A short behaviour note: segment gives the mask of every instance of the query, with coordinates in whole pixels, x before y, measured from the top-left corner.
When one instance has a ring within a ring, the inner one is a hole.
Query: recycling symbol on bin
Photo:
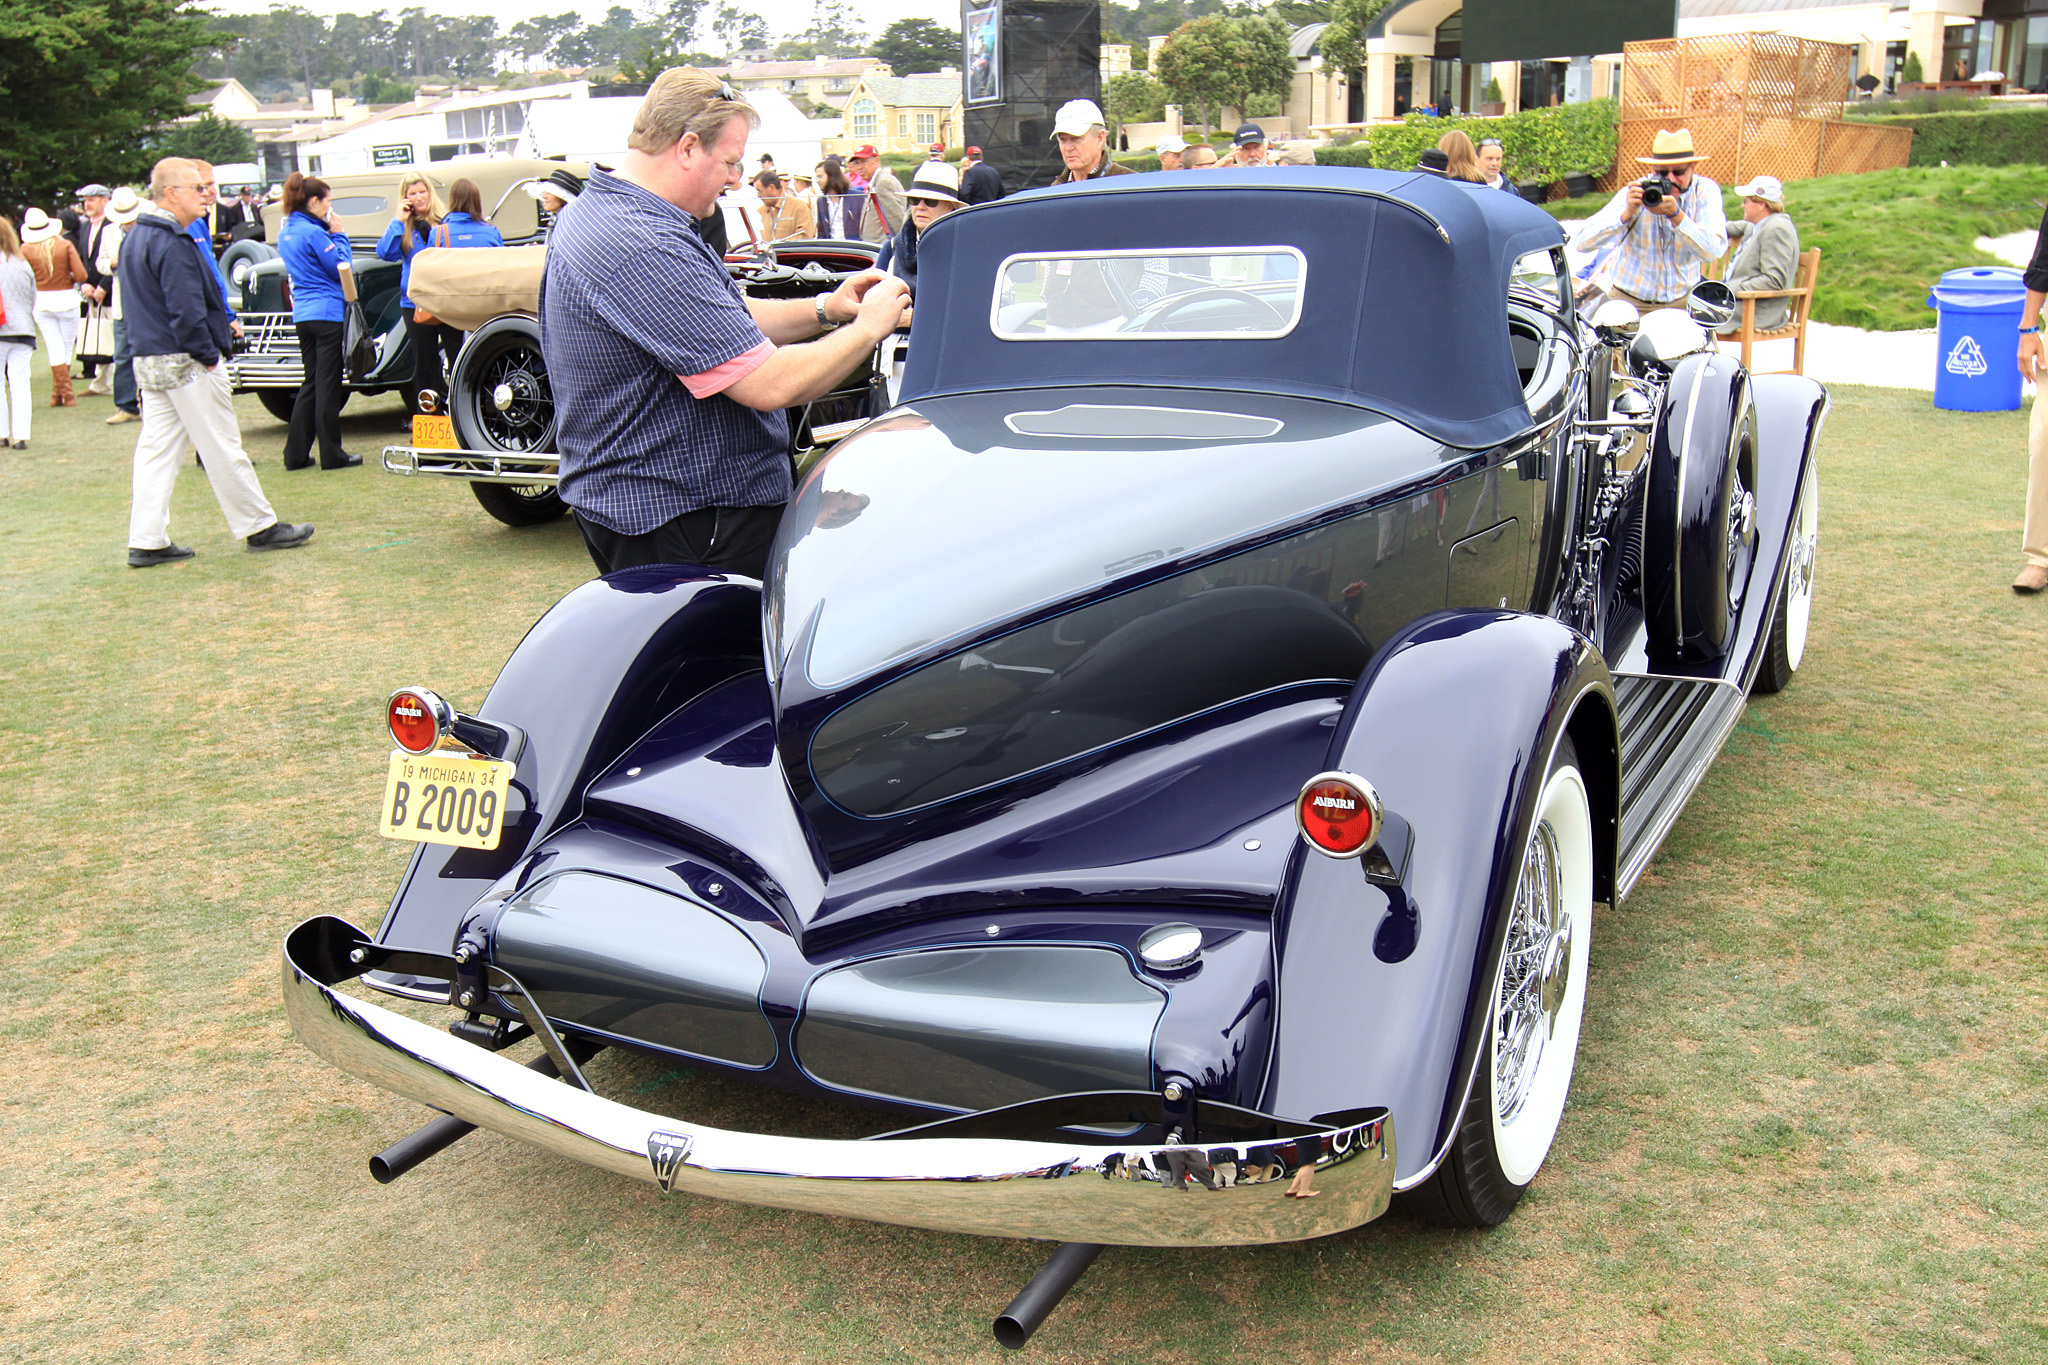
[[[1981,350],[1973,336],[1963,335],[1957,342],[1946,359],[1946,368],[1950,373],[1975,378],[1987,374],[1988,368]]]

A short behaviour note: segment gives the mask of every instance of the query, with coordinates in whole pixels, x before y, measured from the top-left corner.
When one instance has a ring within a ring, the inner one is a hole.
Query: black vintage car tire
[[[555,448],[556,418],[535,322],[525,317],[508,317],[493,320],[468,338],[454,362],[449,382],[449,409],[458,441],[467,449],[508,453],[554,452]],[[509,389],[509,404],[501,408],[493,396],[501,386]]]
[[[507,525],[517,527],[541,525],[560,518],[568,509],[553,485],[512,485],[472,482],[470,487],[478,502],[489,515]]]
[[[1755,541],[1753,496],[1757,439],[1754,406],[1746,373],[1731,358],[1709,354],[1687,358],[1675,370],[1652,436],[1643,537],[1644,606],[1653,651],[1687,660],[1717,660],[1731,642]]]
[[[1487,1030],[1476,1076],[1446,1157],[1430,1178],[1399,1197],[1405,1212],[1425,1221],[1450,1226],[1494,1226],[1506,1219],[1525,1193],[1553,1144],[1569,1091],[1583,1018],[1591,928],[1594,851],[1590,799],[1570,738],[1561,740],[1543,785],[1498,964],[1491,981]],[[1551,927],[1547,938],[1530,933],[1547,919]]]
[[[299,390],[295,388],[260,388],[254,390],[260,403],[270,415],[280,422],[289,423]],[[344,385],[340,406],[345,408],[352,392]]]
[[[270,415],[278,421],[288,423],[291,417],[297,394],[297,389],[260,388],[255,391],[260,403]]]
[[[1764,655],[1752,685],[1753,694],[1774,694],[1788,686],[1802,661],[1808,635],[1817,560],[1818,518],[1818,473],[1809,470],[1788,540],[1790,561],[1775,607]]]
[[[513,316],[492,320],[468,338],[453,364],[449,385],[449,410],[459,443],[467,449],[508,453],[554,452],[556,428],[552,400],[535,323],[529,318]],[[515,485],[473,482],[470,489],[485,511],[503,524],[518,527],[536,526],[558,519],[568,510],[552,484]],[[500,408],[493,395],[501,385],[510,390],[510,405]]]

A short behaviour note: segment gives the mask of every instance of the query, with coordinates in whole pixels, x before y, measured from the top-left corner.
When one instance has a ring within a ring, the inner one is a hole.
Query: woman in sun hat
[[[52,374],[51,406],[76,407],[70,371],[79,320],[79,288],[91,279],[75,245],[62,234],[61,225],[39,208],[31,208],[25,213],[21,235],[22,255],[36,275],[34,321],[46,347]]]
[[[959,195],[959,171],[953,164],[942,161],[926,161],[918,166],[906,195],[909,210],[906,222],[884,244],[876,259],[875,267],[899,278],[915,292],[918,237],[937,219],[965,206]]]
[[[25,450],[31,433],[30,375],[36,332],[34,319],[36,287],[35,273],[21,255],[20,242],[10,221],[0,216],[0,373],[4,373],[6,436],[0,443],[16,450]]]

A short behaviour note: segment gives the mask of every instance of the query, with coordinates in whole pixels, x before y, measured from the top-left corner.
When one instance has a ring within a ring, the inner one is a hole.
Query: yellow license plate
[[[442,414],[416,415],[412,418],[412,442],[415,447],[433,449],[459,449],[450,417]]]
[[[515,765],[510,762],[450,753],[415,755],[395,750],[390,759],[379,831],[386,837],[488,850],[498,847]]]

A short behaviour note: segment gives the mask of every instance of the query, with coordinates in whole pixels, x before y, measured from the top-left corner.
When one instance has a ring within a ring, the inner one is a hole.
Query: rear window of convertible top
[[[1287,336],[1299,321],[1307,273],[1303,253],[1288,246],[1244,247],[1011,255],[998,270],[990,323],[997,338],[1016,342],[1083,338],[1111,340],[1266,339]]]

